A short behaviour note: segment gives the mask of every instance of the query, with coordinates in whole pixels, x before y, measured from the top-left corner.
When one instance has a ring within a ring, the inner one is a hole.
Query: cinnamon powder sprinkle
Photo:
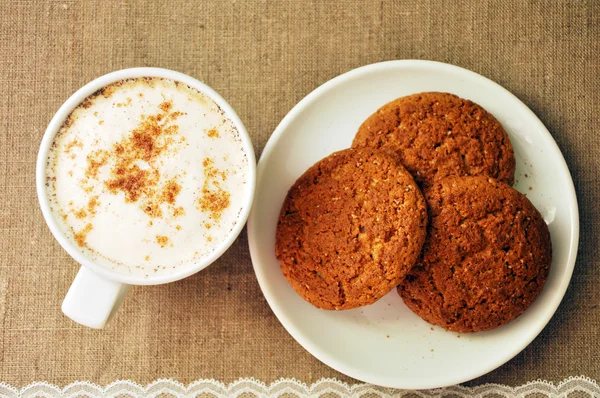
[[[216,128],[213,128],[207,131],[207,136],[211,138],[218,138],[220,137]]]
[[[75,139],[69,143],[65,146],[64,152],[65,154],[69,154],[74,147],[82,148],[83,146],[83,144],[79,141],[76,139]]]
[[[172,101],[165,101],[159,105],[159,108],[164,112],[169,112],[173,105]]]
[[[175,208],[173,211],[173,217],[177,217],[181,216],[185,214],[185,212],[184,208],[180,206],[180,207]]]
[[[180,231],[182,227],[180,225],[176,225],[176,230]]]
[[[108,152],[105,150],[97,150],[92,152],[87,156],[88,166],[85,173],[86,177],[91,178],[97,178],[99,169],[107,164],[108,158]]]
[[[124,193],[126,203],[141,201],[140,206],[143,211],[151,217],[161,217],[163,213],[161,208],[161,204],[173,205],[181,189],[175,180],[170,180],[161,187],[159,184],[161,177],[156,164],[160,156],[171,149],[171,145],[174,141],[172,136],[178,133],[179,127],[172,122],[184,113],[178,112],[167,113],[172,107],[172,102],[164,102],[158,107],[164,112],[144,117],[140,123],[129,135],[113,145],[109,151],[99,150],[92,153],[88,156],[88,166],[85,175],[90,178],[98,178],[98,170],[111,160],[110,178],[104,182],[105,187],[113,194]]]
[[[159,205],[158,205],[151,201],[150,201],[141,209],[150,217],[155,218],[162,217],[163,213],[162,210]]]
[[[176,111],[167,115],[164,119],[164,123],[167,123],[173,121],[179,117],[185,115],[186,113],[178,111]],[[182,137],[182,141],[184,141],[186,137]]]
[[[83,208],[82,208],[75,212],[74,213],[75,217],[78,219],[82,219],[86,217],[87,217],[87,213],[85,209]]]
[[[157,235],[156,236],[156,240],[162,249],[163,248],[169,243],[169,239],[167,236]]]
[[[172,180],[168,182],[167,182],[163,188],[161,196],[162,201],[167,202],[165,203],[173,204],[175,201],[175,199],[180,192],[182,187],[173,180]]]
[[[98,196],[93,196],[88,202],[87,209],[90,214],[94,215],[96,214],[96,210],[95,209],[99,204],[98,200]]]
[[[123,103],[116,103],[116,106],[120,108],[120,107],[129,106],[131,104],[132,100],[131,98],[127,98],[125,102]]]
[[[205,180],[202,189],[202,194],[198,201],[198,209],[203,212],[209,212],[211,219],[218,221],[221,217],[222,212],[230,206],[230,193],[221,188],[218,178],[219,179],[223,180],[222,172],[214,166],[214,161],[210,158],[205,158],[203,161]]]
[[[88,233],[93,229],[92,224],[88,223],[84,228],[83,230],[78,233],[74,233],[74,238],[77,244],[82,247],[85,246],[85,242],[87,238]]]

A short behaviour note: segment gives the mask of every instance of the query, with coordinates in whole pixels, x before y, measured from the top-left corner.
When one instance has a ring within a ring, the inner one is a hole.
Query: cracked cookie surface
[[[362,123],[354,139],[352,147],[370,147],[393,151],[400,157],[402,163],[420,185],[426,186],[441,178],[448,176],[484,175],[512,184],[515,171],[515,161],[513,149],[507,134],[500,123],[482,107],[470,101],[448,93],[426,92],[396,99],[383,106]]]
[[[428,322],[456,332],[472,332],[489,330],[507,323],[521,314],[539,295],[548,277],[552,259],[552,248],[549,230],[541,215],[525,196],[507,185],[488,177],[449,177],[438,182],[423,191],[426,199],[430,218],[427,237],[421,257],[416,265],[397,289],[408,308]]]
[[[325,309],[349,309],[373,303],[396,287],[416,262],[425,238],[427,217],[424,199],[414,180],[394,155],[369,148],[341,150],[314,164],[298,179],[289,191],[281,210],[276,233],[276,255],[284,275],[296,292],[314,306]]]

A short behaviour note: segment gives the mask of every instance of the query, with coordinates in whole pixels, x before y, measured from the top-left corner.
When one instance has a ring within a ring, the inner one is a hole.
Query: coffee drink
[[[177,81],[161,78],[136,78],[116,82],[94,93],[74,109],[56,135],[48,155],[46,173],[46,188],[52,212],[68,239],[85,255],[100,265],[122,273],[145,277],[176,272],[177,268],[203,260],[222,244],[238,221],[248,190],[248,158],[239,133],[234,124],[212,99],[197,90]]]

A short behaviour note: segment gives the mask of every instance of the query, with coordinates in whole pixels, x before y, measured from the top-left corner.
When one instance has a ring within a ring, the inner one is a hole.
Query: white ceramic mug
[[[50,122],[43,137],[37,159],[36,174],[36,183],[38,198],[43,215],[50,230],[56,239],[74,260],[82,265],[62,304],[62,310],[66,316],[83,325],[93,328],[102,328],[120,305],[131,285],[155,285],[176,281],[191,275],[205,268],[212,263],[228,249],[240,233],[247,219],[252,204],[256,179],[256,164],[252,143],[244,125],[229,104],[215,91],[201,82],[182,73],[160,68],[132,68],[113,72],[97,78],[74,93],[60,108]],[[51,211],[45,187],[46,163],[48,152],[56,134],[72,110],[94,92],[112,83],[125,79],[138,77],[160,77],[178,81],[198,90],[212,99],[235,125],[243,142],[244,149],[248,157],[248,172],[247,181],[250,186],[243,201],[243,207],[237,223],[223,242],[208,256],[199,262],[183,266],[171,274],[155,276],[150,276],[146,278],[120,273],[99,265],[87,257],[70,242],[62,231],[54,215]]]

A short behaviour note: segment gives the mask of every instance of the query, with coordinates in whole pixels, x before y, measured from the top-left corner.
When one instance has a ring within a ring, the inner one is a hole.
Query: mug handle
[[[106,278],[82,266],[75,278],[62,304],[62,311],[69,318],[78,323],[91,328],[100,329],[104,326],[116,311],[124,299],[131,285],[124,284]]]

